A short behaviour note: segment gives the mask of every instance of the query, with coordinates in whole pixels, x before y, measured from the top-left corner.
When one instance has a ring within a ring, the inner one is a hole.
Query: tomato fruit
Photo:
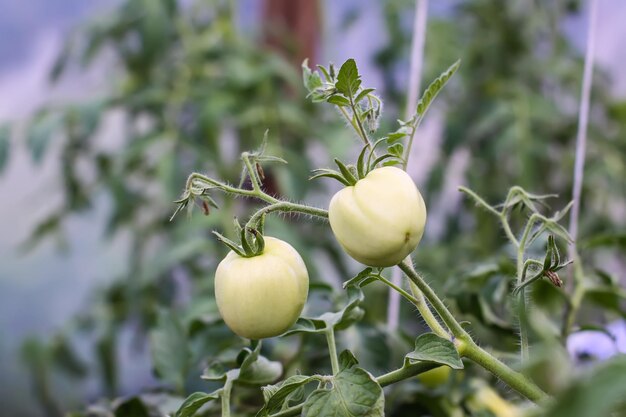
[[[487,410],[497,417],[519,417],[523,414],[519,408],[503,398],[493,389],[487,385],[479,384],[473,384],[478,388],[468,399],[468,406],[472,411],[481,412],[487,411]]]
[[[309,278],[305,264],[298,252],[288,243],[272,237],[265,237],[265,248],[259,256],[243,257],[231,250],[218,266],[215,276],[215,295],[218,308],[222,317],[229,328],[240,336],[251,339],[259,339],[277,336],[283,333],[293,325],[301,313],[307,299]]]
[[[416,248],[423,235],[426,219],[426,209],[424,201],[418,189],[408,174],[399,168],[388,166],[372,170],[353,186],[349,186],[336,193],[331,200],[329,208],[329,221],[335,237],[347,253],[356,260],[366,265],[377,267],[387,267],[399,263]]]
[[[451,371],[450,367],[445,365],[430,370],[420,374],[417,376],[420,382],[425,386],[431,389],[433,389],[444,384],[444,383],[448,381]]]

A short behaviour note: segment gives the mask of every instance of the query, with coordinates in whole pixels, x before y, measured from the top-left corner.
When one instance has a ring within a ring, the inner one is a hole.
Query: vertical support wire
[[[585,158],[587,137],[587,128],[589,115],[590,99],[590,94],[592,85],[593,65],[595,53],[595,46],[597,11],[598,0],[590,0],[590,11],[586,50],[584,61],[584,68],[579,111],[577,136],[576,141],[573,192],[573,203],[570,220],[569,232],[574,242],[570,248],[570,255],[575,251],[578,234],[578,227],[580,211],[580,203],[584,173]]]
[[[423,67],[424,51],[428,11],[428,0],[416,0],[411,52],[411,58],[409,78],[409,89],[407,99],[405,120],[409,120],[412,116],[416,109]],[[398,327],[399,323],[400,305],[400,294],[391,288],[389,288],[389,293],[387,315],[387,326],[390,331],[395,331]],[[392,283],[397,286],[401,286],[402,276],[401,270],[396,266],[392,271]]]

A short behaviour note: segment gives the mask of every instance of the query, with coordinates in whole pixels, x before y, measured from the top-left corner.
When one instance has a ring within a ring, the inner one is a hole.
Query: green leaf
[[[541,415],[547,417],[599,417],[624,415],[624,398],[626,398],[626,356],[622,355],[614,358],[597,367],[590,375],[576,382],[555,399],[547,409]],[[618,410],[622,412],[610,413]]]
[[[335,86],[339,92],[350,98],[355,96],[361,84],[361,82],[356,63],[354,59],[348,59],[341,67],[337,76],[337,80]]]
[[[352,285],[361,286],[361,282],[370,277],[371,277],[373,269],[372,267],[366,267],[354,277],[343,283],[343,288],[345,288]]]
[[[309,396],[304,404],[302,415],[306,417],[384,417],[384,396],[382,388],[371,374],[358,367],[354,366],[340,371],[333,379],[332,388],[328,389],[318,389]]]
[[[376,89],[373,88],[366,88],[361,91],[354,100],[355,103],[359,103],[362,100],[368,95]]]
[[[282,337],[288,336],[293,334],[302,333],[319,333],[323,332],[326,326],[324,322],[320,320],[305,318],[300,317],[292,327],[281,336]]]
[[[241,366],[239,375],[237,379],[238,382],[250,385],[262,385],[272,383],[278,379],[283,374],[283,368],[281,363],[277,361],[271,361],[259,353],[260,349],[248,355]]]
[[[437,78],[428,86],[419,100],[416,108],[416,112],[418,119],[422,119],[424,115],[438,94],[443,88],[458,69],[460,65],[460,60],[458,60],[453,64]]]
[[[305,59],[302,64],[302,69],[304,85],[309,92],[313,92],[318,89],[323,87],[323,83],[319,74],[318,71],[312,72],[308,66],[308,59]]]
[[[392,155],[398,158],[402,158],[404,152],[404,148],[403,144],[400,143],[396,143],[388,148],[388,152]]]
[[[583,241],[581,245],[586,248],[605,247],[614,247],[624,249],[626,248],[626,233],[622,232],[622,233],[611,233],[599,234],[591,237]],[[1,161],[0,163],[0,170],[1,168]]]
[[[114,417],[150,417],[150,413],[147,407],[139,397],[133,397],[129,399],[124,401],[115,407]]]
[[[262,387],[263,396],[265,400],[265,404],[261,410],[257,413],[257,417],[266,416],[279,410],[281,407],[291,394],[305,385],[313,381],[317,381],[322,380],[317,376],[293,375],[277,385],[270,385]]]
[[[330,96],[327,100],[328,103],[337,105],[341,107],[349,107],[350,103],[348,99],[342,96],[338,95],[332,95],[334,96]]]
[[[408,136],[407,133],[401,132],[393,132],[389,134],[384,138],[390,146],[402,140],[403,139],[407,136]]]
[[[61,126],[61,118],[55,114],[44,112],[40,112],[30,124],[28,127],[26,141],[28,147],[31,152],[32,158],[35,162],[39,163],[42,159],[45,152],[49,144],[51,138]]]
[[[364,315],[364,311],[360,306],[364,299],[363,292],[356,286],[347,286],[348,297],[348,301],[345,307],[337,312],[327,312],[317,317],[311,318],[299,318],[295,325],[281,336],[286,336],[298,333],[320,333],[331,327],[337,330],[342,330],[348,327],[354,323],[362,319]]]
[[[201,392],[195,392],[188,396],[176,412],[174,417],[192,417],[198,410],[201,407],[206,403],[212,400],[218,399],[219,395],[215,393],[208,394]]]
[[[338,358],[340,371],[341,370],[342,370],[356,366],[358,363],[358,361],[354,355],[351,351],[346,349],[346,350],[342,351]]]
[[[189,367],[191,358],[189,347],[186,334],[180,322],[174,314],[165,310],[160,310],[157,325],[150,335],[150,340],[153,363],[158,374],[166,381],[175,385],[177,389],[182,390]]]
[[[626,291],[622,288],[618,288],[607,286],[591,286],[593,287],[586,288],[583,300],[590,302],[606,310],[611,310],[618,314],[623,318],[626,318],[626,311],[623,307],[624,303],[626,303]]]
[[[9,157],[10,147],[10,138],[11,130],[8,125],[2,125],[0,128],[0,175],[6,166]]]
[[[463,369],[463,364],[454,345],[451,341],[440,337],[433,333],[427,333],[418,337],[415,342],[415,350],[405,356],[411,361],[427,361],[449,366],[454,369]]]

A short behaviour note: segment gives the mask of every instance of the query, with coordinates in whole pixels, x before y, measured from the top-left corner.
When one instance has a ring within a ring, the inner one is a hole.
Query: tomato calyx
[[[385,142],[389,143],[389,137],[385,137],[376,141],[374,144],[368,143],[364,145],[358,157],[356,165],[344,163],[335,157],[334,161],[340,170],[326,169],[328,168],[317,169],[313,171],[314,175],[309,178],[311,180],[322,177],[327,177],[332,178],[340,182],[346,186],[354,186],[360,180],[366,177],[370,172],[378,167],[382,164],[383,166],[396,165],[402,162],[401,153],[399,154],[390,147],[386,153],[381,156],[376,155],[375,150],[379,144]]]
[[[241,244],[238,244],[234,241],[224,236],[216,231],[211,232],[217,237],[217,239],[238,255],[245,258],[250,258],[261,255],[263,254],[265,247],[265,241],[261,232],[256,229],[248,227],[240,228],[240,238]],[[252,234],[251,238],[247,237]]]

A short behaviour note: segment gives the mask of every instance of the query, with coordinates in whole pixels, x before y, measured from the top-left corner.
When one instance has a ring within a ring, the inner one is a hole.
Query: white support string
[[[413,115],[416,110],[423,66],[424,51],[428,11],[428,0],[416,0],[416,2],[411,52],[411,58],[409,80],[409,88],[406,107],[406,113],[405,120],[409,120]],[[391,288],[389,288],[389,293],[387,315],[387,325],[389,330],[392,331],[398,329],[400,308],[400,294]],[[398,267],[392,269],[392,281],[396,286],[401,286],[402,276],[402,272]]]

